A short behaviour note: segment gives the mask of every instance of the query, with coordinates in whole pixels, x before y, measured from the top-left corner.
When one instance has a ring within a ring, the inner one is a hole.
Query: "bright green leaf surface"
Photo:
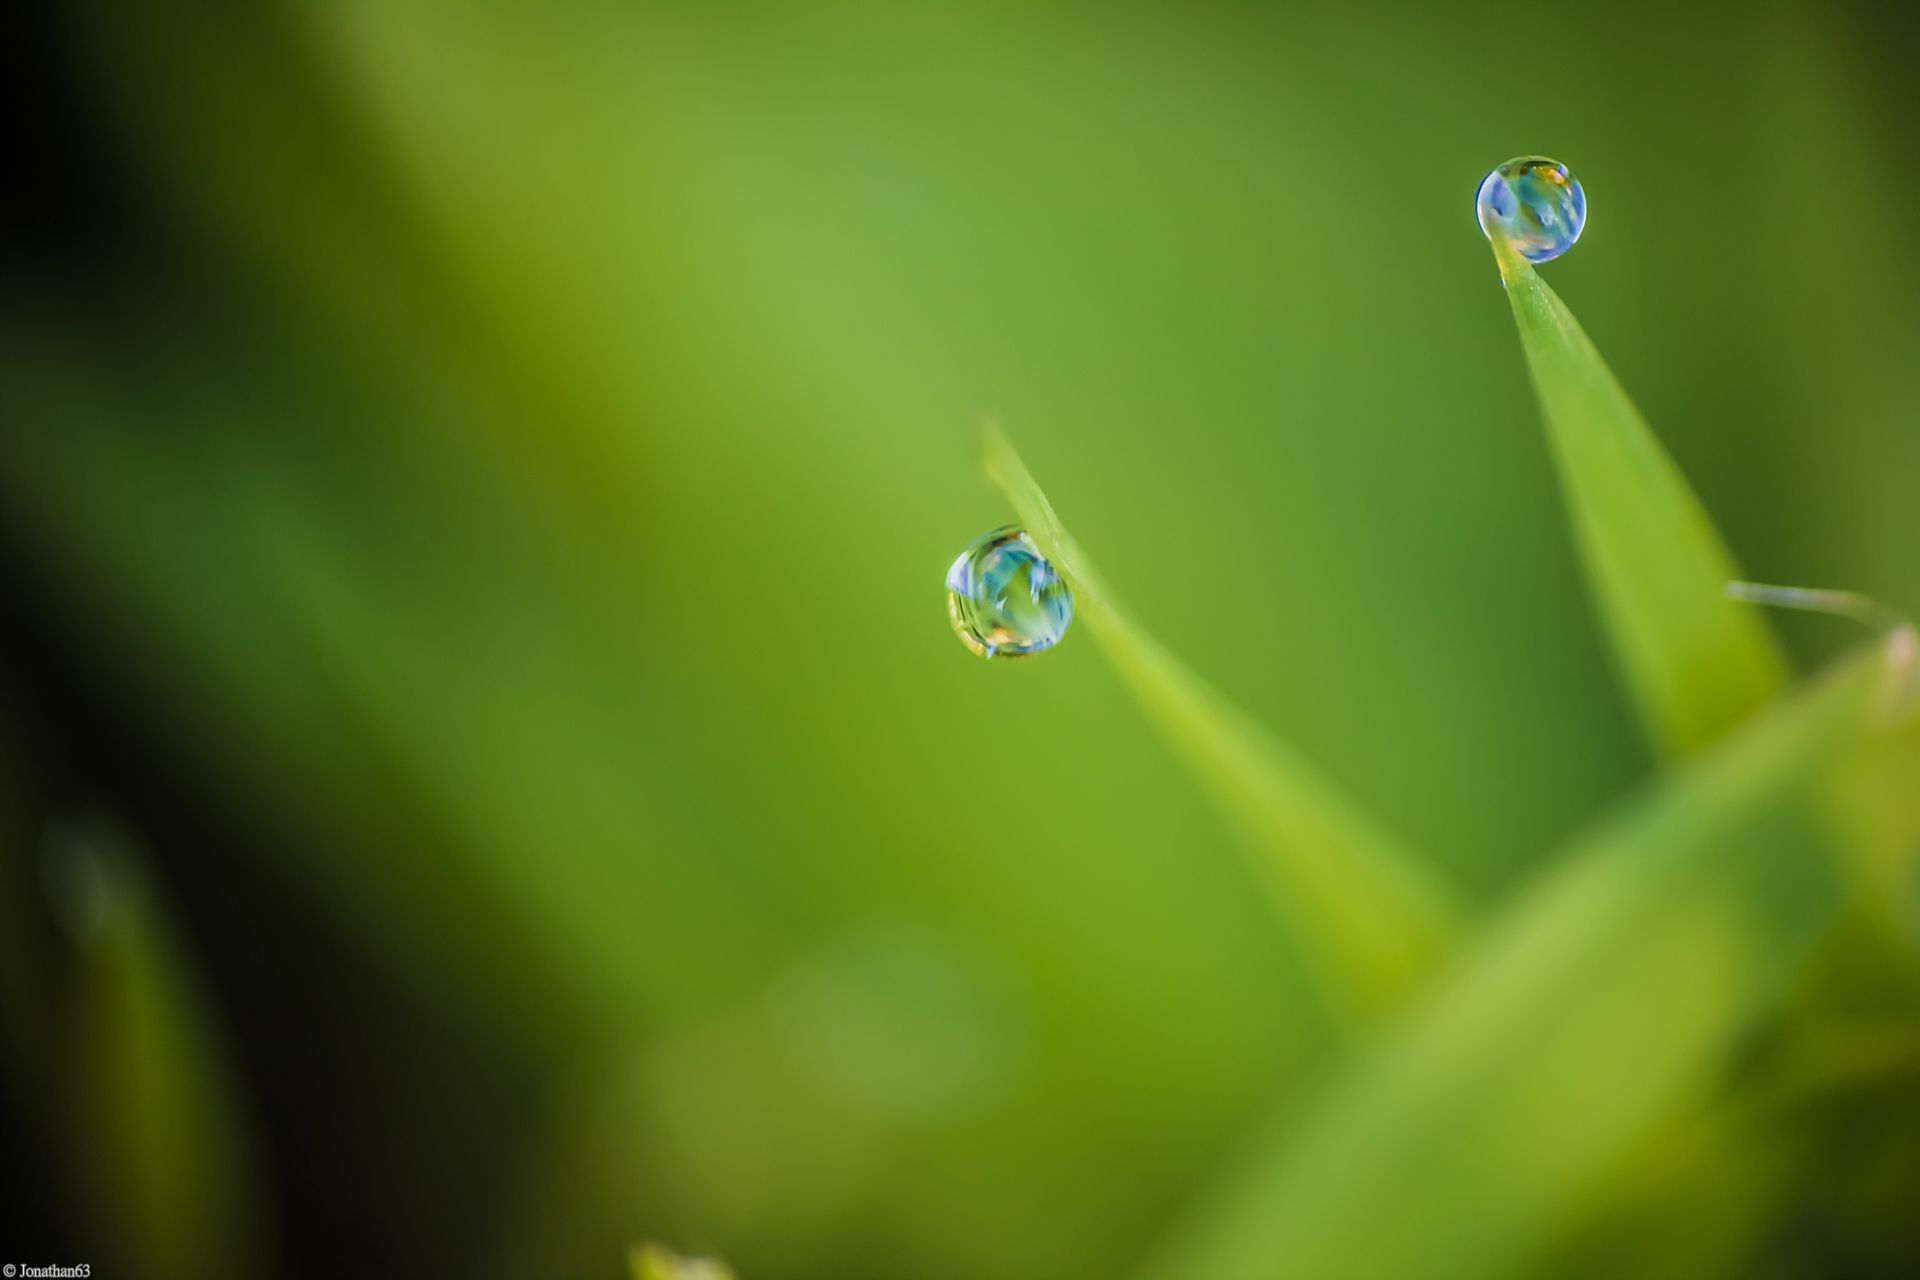
[[[1074,590],[1077,609],[1141,704],[1202,780],[1244,829],[1290,923],[1340,1003],[1360,1015],[1387,1007],[1421,984],[1451,945],[1455,914],[1445,888],[1413,853],[1380,828],[1306,761],[1252,723],[1124,614],[1004,434],[990,425],[982,433],[983,464],[1008,497],[1038,545],[1065,575]]]
[[[1911,637],[1897,634],[1665,782],[1551,864],[1555,869],[1499,922],[1403,1030],[1338,1078],[1242,1170],[1212,1214],[1146,1273],[1156,1280],[1268,1280],[1272,1277],[1472,1277],[1503,1274],[1578,1216],[1611,1167],[1670,1118],[1709,1094],[1740,1033],[1768,1009],[1810,943],[1836,915],[1846,888],[1835,844],[1875,861],[1905,855],[1920,830],[1920,791],[1846,786],[1867,769],[1920,770],[1920,727],[1911,696]]]
[[[1497,240],[1495,247],[1597,605],[1646,733],[1665,755],[1683,755],[1712,741],[1775,695],[1786,677],[1783,661],[1766,623],[1724,596],[1724,583],[1739,576],[1729,553],[1697,499],[1572,314],[1532,267]]]

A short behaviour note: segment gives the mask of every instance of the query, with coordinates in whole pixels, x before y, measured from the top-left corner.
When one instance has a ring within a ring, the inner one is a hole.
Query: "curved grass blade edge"
[[[1074,589],[1077,611],[1149,716],[1241,829],[1302,948],[1341,1009],[1362,1021],[1402,1002],[1433,973],[1453,946],[1458,913],[1450,891],[1419,858],[1381,828],[1308,762],[1250,721],[1121,611],[1091,561],[1063,524],[1002,430],[986,423],[979,434],[984,469],[1006,495],[1035,542]]]
[[[1595,601],[1645,733],[1664,757],[1681,757],[1714,741],[1773,697],[1786,684],[1786,665],[1770,626],[1726,597],[1723,584],[1739,577],[1732,557],[1701,504],[1571,312],[1535,270],[1497,236],[1493,243]]]

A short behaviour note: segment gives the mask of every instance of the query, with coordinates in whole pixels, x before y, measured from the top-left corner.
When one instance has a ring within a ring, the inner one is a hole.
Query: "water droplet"
[[[955,561],[946,578],[950,617],[956,634],[970,650],[985,657],[1028,655],[1048,648],[1060,641],[1072,618],[1073,604],[1069,587],[1023,529],[1007,525],[977,537]]]
[[[1488,174],[1480,186],[1476,198],[1477,219],[1489,239],[1499,233],[1530,263],[1543,263],[1564,254],[1578,240],[1585,223],[1586,205],[1583,189],[1565,165],[1546,157],[1533,156],[1511,159]]]

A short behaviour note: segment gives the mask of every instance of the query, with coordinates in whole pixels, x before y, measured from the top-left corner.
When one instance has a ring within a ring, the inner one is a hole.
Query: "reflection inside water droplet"
[[[1512,159],[1489,173],[1480,186],[1476,198],[1476,215],[1485,235],[1505,238],[1528,262],[1541,263],[1557,258],[1571,248],[1585,226],[1586,204],[1583,189],[1565,165],[1546,157],[1535,156]]]
[[[1021,527],[1007,525],[977,537],[955,561],[947,576],[949,611],[954,631],[970,650],[985,657],[1028,655],[1057,644],[1071,622],[1073,603],[1069,587]]]

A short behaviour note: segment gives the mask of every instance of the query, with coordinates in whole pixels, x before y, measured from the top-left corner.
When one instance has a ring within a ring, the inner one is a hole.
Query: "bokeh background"
[[[615,1275],[635,1239],[725,1255],[748,1280],[1062,1280],[1123,1275],[1324,1063],[1327,1022],[1230,832],[1082,634],[1028,663],[981,663],[947,633],[940,580],[955,552],[1010,514],[971,458],[971,422],[999,419],[1139,619],[1491,907],[1648,771],[1583,589],[1505,302],[1470,199],[1489,166],[1528,151],[1568,161],[1589,194],[1587,235],[1549,274],[1693,481],[1752,577],[1859,589],[1920,611],[1920,250],[1915,11],[1838,5],[974,5],[78,1],[15,12],[3,50],[15,106],[0,304],[0,950],[6,1185],[0,1245],[15,1262],[91,1261],[97,1275]],[[1793,1219],[1753,1232],[1770,1274],[1875,1274],[1916,1247],[1893,1209],[1854,1235]],[[1782,622],[1807,669],[1852,638],[1837,621]]]

